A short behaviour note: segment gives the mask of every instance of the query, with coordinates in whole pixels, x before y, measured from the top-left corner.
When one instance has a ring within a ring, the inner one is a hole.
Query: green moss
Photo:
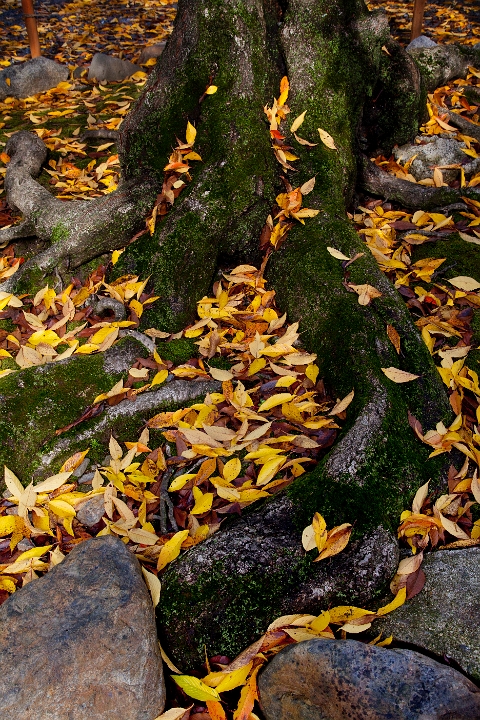
[[[201,574],[193,585],[179,581],[171,572],[163,585],[162,603],[158,610],[158,624],[160,636],[168,649],[168,635],[176,635],[179,631],[185,633],[185,644],[181,658],[174,658],[183,670],[190,670],[197,666],[206,646],[208,655],[225,654],[233,659],[238,653],[264,633],[271,619],[279,615],[282,601],[286,595],[309,576],[311,567],[311,557],[291,557],[288,571],[274,567],[268,568],[268,583],[265,577],[251,572],[246,574],[232,573],[231,567],[219,561],[205,573]],[[217,605],[219,588],[226,588],[225,596],[229,598],[219,610],[218,622],[212,625],[210,619],[202,620],[202,607],[208,606],[210,601]],[[185,618],[196,617],[195,627],[184,627]],[[245,618],[245,623],[239,623],[239,618]]]
[[[445,262],[439,267],[435,274],[435,279],[443,282],[449,278],[464,275],[472,277],[480,282],[480,246],[463,240],[456,232],[443,239],[414,246],[412,257],[413,262],[429,257],[436,258],[445,258]]]
[[[51,238],[52,242],[55,243],[65,241],[69,238],[69,230],[67,226],[61,222],[54,226],[52,231]]]
[[[119,378],[104,370],[104,354],[87,356],[76,356],[66,361],[28,368],[0,379],[0,398],[2,409],[0,420],[0,465],[6,464],[26,483],[30,481],[32,473],[38,465],[41,455],[49,450],[56,439],[55,431],[69,424],[78,418],[98,394],[112,388]],[[138,345],[138,355],[144,354],[144,347]],[[125,345],[134,342],[130,340],[120,341]]]
[[[176,365],[183,364],[193,357],[198,356],[198,349],[193,339],[183,338],[169,341],[158,345],[157,350],[161,357],[172,362]]]

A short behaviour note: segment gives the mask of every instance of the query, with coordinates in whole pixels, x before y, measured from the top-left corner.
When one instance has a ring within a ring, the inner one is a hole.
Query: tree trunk
[[[232,262],[260,263],[259,237],[267,216],[274,210],[276,195],[283,190],[282,170],[273,153],[262,107],[277,95],[281,76],[289,76],[291,113],[283,129],[287,132],[294,118],[307,111],[299,135],[318,145],[309,148],[292,140],[298,170],[287,172],[294,188],[313,177],[317,180],[307,206],[321,210],[320,215],[292,228],[284,245],[269,259],[268,278],[290,320],[300,320],[303,344],[318,355],[321,375],[336,397],[356,390],[340,440],[317,469],[294,482],[287,491],[249,512],[174,563],[164,577],[159,624],[166,648],[184,669],[202,659],[205,652],[235,654],[258,635],[278,612],[310,610],[315,596],[318,609],[334,600],[351,601],[365,596],[364,570],[359,562],[369,548],[370,595],[379,590],[395,568],[395,544],[390,533],[413,492],[429,478],[441,478],[441,460],[430,461],[407,424],[408,409],[428,428],[449,417],[449,407],[443,385],[426,348],[401,299],[354,230],[345,213],[356,185],[359,150],[385,148],[416,133],[423,109],[422,81],[416,66],[390,38],[384,14],[368,12],[362,0],[180,0],[174,31],[138,102],[122,126],[119,147],[126,192],[136,194],[127,207],[115,192],[105,204],[125,219],[121,233],[110,232],[100,251],[121,247],[145,215],[140,202],[152,202],[163,181],[163,171],[176,136],[183,137],[188,119],[198,128],[195,149],[204,160],[192,173],[193,179],[151,237],[147,234],[126,248],[114,273],[135,272],[149,277],[158,300],[145,322],[172,333],[194,318],[197,300],[207,293],[218,268]],[[69,237],[27,264],[21,288],[62,261],[66,271],[95,256],[94,245],[105,232],[105,218],[84,235],[62,210]],[[318,510],[329,523],[355,522],[357,540],[343,558],[329,561],[321,568],[301,551],[301,532]],[[327,252],[328,245],[351,257],[363,253],[348,269],[350,283],[373,285],[382,295],[366,307],[344,286],[342,264]],[[390,365],[421,375],[417,382],[395,386],[381,370]],[[19,158],[17,181],[30,183],[37,169]],[[387,336],[387,324],[400,334],[402,351],[398,356]],[[320,142],[318,127],[334,138],[336,151]],[[387,97],[394,98],[396,111],[405,106],[409,114],[393,113]],[[204,97],[208,84],[219,86],[216,95]],[[42,223],[52,235],[52,214]],[[27,217],[31,233],[40,227]],[[385,89],[385,97],[378,103],[378,91]],[[14,204],[26,207],[23,197]]]

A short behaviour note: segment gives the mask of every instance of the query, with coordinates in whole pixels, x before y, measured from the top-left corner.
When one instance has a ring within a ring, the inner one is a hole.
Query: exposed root
[[[4,228],[0,230],[0,247],[5,247],[10,242],[35,236],[35,233],[33,225],[29,220],[25,220],[16,225],[10,227]]]
[[[100,440],[104,433],[106,441],[112,430],[117,426],[121,427],[127,419],[137,418],[139,426],[143,425],[146,419],[165,408],[182,407],[192,403],[199,398],[204,398],[207,393],[221,391],[221,384],[216,381],[197,381],[173,380],[157,390],[146,392],[138,396],[134,402],[125,400],[113,407],[108,407],[104,412],[93,419],[85,429],[81,430],[73,437],[66,437],[60,438],[49,452],[42,456],[37,474],[55,466],[61,458],[70,454],[78,447],[84,445],[93,439]]]
[[[408,208],[430,210],[459,202],[462,196],[468,195],[477,199],[480,195],[480,190],[476,188],[463,188],[459,190],[447,187],[434,188],[421,185],[394,177],[380,168],[365,156],[363,156],[359,179],[362,189],[368,192],[392,201],[398,202],[403,206]]]
[[[126,313],[125,306],[119,301],[113,298],[94,295],[86,300],[86,304],[91,306],[95,315],[101,316],[107,312],[112,312],[116,321],[121,321],[126,319]]]
[[[23,265],[15,275],[1,286],[2,290],[12,290],[23,276],[39,270],[45,275],[52,274],[56,268],[60,276],[105,253],[125,246],[140,228],[154,201],[158,190],[151,178],[145,176],[122,184],[117,191],[105,196],[88,201],[63,202],[55,198],[35,180],[47,155],[47,151],[43,143],[36,135],[23,131],[12,136],[6,146],[6,151],[11,157],[5,180],[6,195],[9,205],[23,213],[25,220],[20,226],[24,237],[28,234],[52,243],[50,247]],[[9,228],[0,235],[0,244],[13,230]]]
[[[114,130],[110,130],[105,128],[93,130],[87,130],[82,134],[81,139],[82,141],[99,139],[110,140],[116,142],[118,138],[118,131]]]
[[[473,138],[478,142],[480,142],[480,126],[472,122],[468,119],[457,113],[451,111],[446,108],[436,106],[439,113],[448,117],[448,122],[453,126],[457,128],[466,135]]]

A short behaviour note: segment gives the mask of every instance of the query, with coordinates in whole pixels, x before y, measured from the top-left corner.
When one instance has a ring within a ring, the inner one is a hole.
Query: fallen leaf
[[[413,380],[418,379],[419,375],[412,374],[393,367],[387,368],[381,368],[384,374],[391,380],[396,383],[402,383],[409,382]]]

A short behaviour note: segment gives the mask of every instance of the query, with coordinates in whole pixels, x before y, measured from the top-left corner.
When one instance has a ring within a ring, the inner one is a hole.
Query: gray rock
[[[381,631],[400,640],[414,644],[440,656],[446,655],[459,663],[463,670],[476,680],[480,680],[480,547],[431,552],[426,555],[423,566],[427,581],[422,592],[391,614],[375,622],[372,629],[377,633]]]
[[[145,47],[142,51],[139,58],[138,63],[141,64],[146,63],[149,59],[154,58],[158,58],[162,53],[166,45],[166,41],[165,41],[149,46]]]
[[[96,80],[100,82],[121,82],[135,73],[135,72],[144,70],[139,66],[128,61],[117,58],[101,53],[97,53],[93,55],[88,74],[88,81]]]
[[[114,716],[126,720],[151,720],[163,712],[165,696],[161,658],[158,644],[152,604],[137,560],[119,539],[109,536],[83,542],[45,576],[28,584],[10,597],[0,608],[0,696],[2,700],[2,718],[13,717],[19,720],[109,720]]]
[[[448,165],[463,164],[464,173],[468,177],[480,168],[480,160],[465,162],[469,157],[461,149],[466,148],[466,144],[453,138],[437,136],[422,137],[422,144],[407,144],[394,149],[394,158],[404,164],[412,157],[416,156],[410,166],[409,172],[414,176],[417,181],[428,178],[433,178],[433,168],[438,165],[443,166]],[[440,169],[446,183],[458,177],[460,172],[459,168]]]
[[[104,500],[103,493],[89,498],[77,506],[76,510],[77,512],[77,518],[80,523],[86,527],[91,527],[97,524],[102,518],[105,512]]]
[[[480,716],[480,689],[457,671],[411,650],[387,649],[372,646],[353,640],[337,640],[319,639],[292,645],[279,653],[266,667],[259,677],[260,705],[267,720],[344,720],[348,718],[362,720],[478,720]]]
[[[463,52],[455,45],[437,45],[433,47],[418,47],[409,49],[409,53],[419,68],[425,81],[427,90],[431,92],[440,85],[460,77],[465,77],[469,65],[472,61],[474,53],[470,56]]]
[[[89,458],[85,458],[81,464],[74,470],[72,474],[72,478],[80,478],[86,471],[91,462]]]
[[[69,71],[67,67],[44,57],[38,57],[25,62],[12,65],[6,68],[0,72],[0,101],[9,96],[17,98],[25,98],[50,89],[56,87],[59,83],[68,79]],[[5,80],[10,79],[10,86]]]
[[[407,52],[419,48],[429,48],[437,46],[437,43],[427,36],[423,35],[420,35],[409,43],[409,45],[405,48]]]

